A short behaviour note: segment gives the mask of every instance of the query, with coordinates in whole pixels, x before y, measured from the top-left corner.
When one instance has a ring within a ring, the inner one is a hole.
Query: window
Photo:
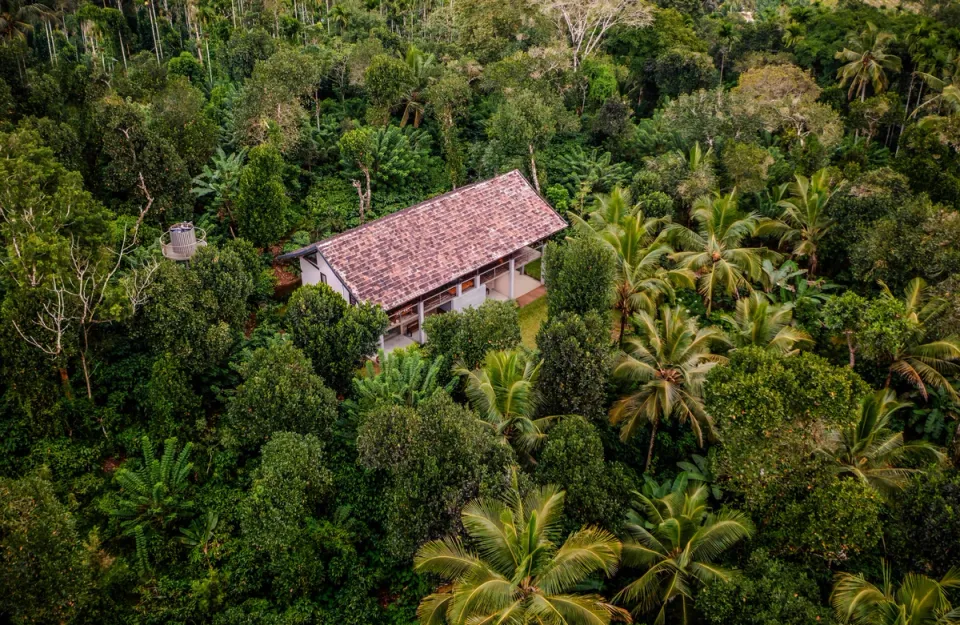
[[[320,282],[323,284],[328,284],[328,280],[326,274],[322,272],[320,272]]]

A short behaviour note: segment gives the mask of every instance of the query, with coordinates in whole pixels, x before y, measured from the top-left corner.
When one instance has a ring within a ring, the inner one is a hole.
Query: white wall
[[[336,276],[333,271],[323,258],[318,254],[316,258],[319,268],[315,267],[305,258],[301,257],[300,262],[302,284],[308,284],[312,285],[322,283],[321,274],[325,274],[327,284],[336,292],[343,296],[349,303],[349,291],[340,281]]]

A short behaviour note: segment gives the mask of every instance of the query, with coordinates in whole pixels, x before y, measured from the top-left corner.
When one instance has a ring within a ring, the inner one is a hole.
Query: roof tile
[[[567,224],[536,192],[518,170],[452,191],[320,242],[315,247],[340,276],[357,299],[378,304],[389,310],[436,289],[519,249],[543,239],[565,228]]]

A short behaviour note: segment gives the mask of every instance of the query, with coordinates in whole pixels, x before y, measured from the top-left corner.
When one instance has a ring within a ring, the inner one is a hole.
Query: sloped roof
[[[298,257],[315,251],[319,252],[357,299],[381,305],[385,310],[389,310],[445,285],[526,246],[541,240],[565,228],[567,224],[536,192],[519,171],[514,171],[449,192],[288,254],[280,258]]]

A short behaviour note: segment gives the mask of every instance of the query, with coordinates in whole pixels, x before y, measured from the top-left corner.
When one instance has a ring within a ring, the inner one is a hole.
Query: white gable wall
[[[318,254],[316,256],[318,267],[314,267],[312,263],[304,257],[299,258],[301,273],[301,278],[302,284],[314,285],[324,282],[322,276],[325,276],[326,282],[333,290],[341,295],[345,300],[350,301],[350,295],[348,290],[345,285],[341,282],[323,257]]]

